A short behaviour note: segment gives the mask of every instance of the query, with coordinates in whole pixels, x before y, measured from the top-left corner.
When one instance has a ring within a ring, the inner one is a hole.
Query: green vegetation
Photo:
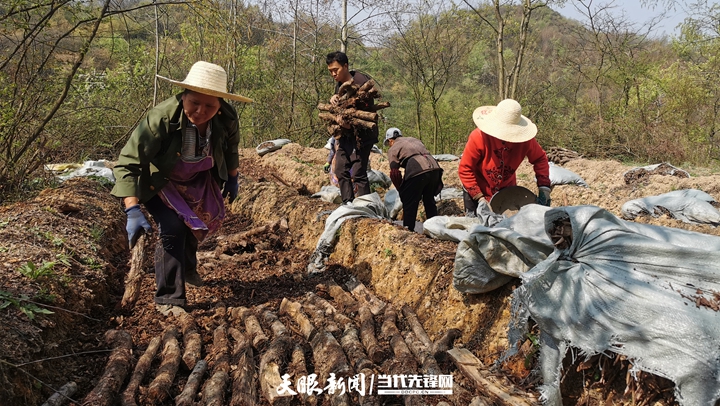
[[[38,305],[38,304],[31,302],[29,297],[22,295],[18,297],[14,296],[8,292],[0,290],[0,310],[12,305],[16,307],[26,315],[30,320],[34,319],[36,314],[52,314],[55,313]]]
[[[517,99],[539,128],[538,139],[544,147],[558,146],[573,149],[588,157],[647,163],[668,161],[676,165],[716,166],[720,144],[716,135],[720,124],[720,36],[714,24],[720,15],[718,5],[697,4],[676,38],[652,37],[653,27],[632,26],[609,9],[593,9],[586,25],[564,18],[550,8],[553,3],[537,1],[485,2],[466,0],[456,4],[433,0],[426,2],[377,2],[369,21],[348,20],[347,46],[352,68],[369,73],[380,86],[384,100],[393,106],[382,111],[379,133],[392,126],[401,128],[405,135],[420,138],[433,153],[461,154],[468,134],[473,128],[471,112],[480,105],[493,105],[508,96]],[[114,158],[148,108],[180,90],[161,81],[155,97],[154,73],[181,80],[193,62],[206,59],[228,70],[230,90],[251,97],[255,103],[235,105],[240,116],[241,147],[253,147],[268,139],[287,138],[306,146],[321,147],[328,137],[324,124],[317,116],[317,103],[326,102],[335,88],[324,63],[325,54],[339,48],[342,23],[338,10],[320,11],[312,2],[266,3],[262,7],[235,0],[210,0],[158,4],[145,0],[132,0],[111,4],[104,2],[18,2],[0,20],[3,48],[0,59],[0,197],[35,192],[51,182],[41,167],[45,163]],[[161,19],[155,23],[155,6]]]
[[[54,268],[56,263],[54,261],[48,262],[43,262],[41,266],[36,266],[31,260],[26,263],[18,268],[18,272],[32,280],[38,280],[36,279],[51,277],[55,275],[55,271]]]

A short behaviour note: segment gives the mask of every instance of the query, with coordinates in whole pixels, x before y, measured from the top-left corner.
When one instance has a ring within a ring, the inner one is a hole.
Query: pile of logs
[[[381,405],[383,395],[368,390],[362,395],[346,386],[344,392],[316,392],[299,389],[298,378],[316,374],[320,390],[331,378],[349,380],[362,374],[367,377],[383,374],[404,375],[450,375],[457,367],[475,387],[467,389],[455,382],[451,394],[444,395],[443,405],[468,405],[474,397],[474,404],[492,404],[526,406],[536,401],[530,394],[514,392],[485,372],[477,359],[466,350],[453,356],[454,341],[461,333],[453,328],[432,342],[412,308],[404,306],[398,310],[376,296],[360,282],[351,279],[343,288],[332,279],[325,279],[313,291],[292,298],[284,298],[278,308],[265,303],[252,308],[216,306],[213,317],[214,330],[205,328],[208,337],[204,339],[192,314],[185,313],[169,318],[165,331],[150,340],[143,352],[134,347],[130,335],[122,330],[110,330],[105,338],[113,350],[104,373],[95,387],[80,403],[87,405],[148,405],[173,403],[177,405],[286,405],[290,404]],[[435,404],[439,398],[416,395],[402,395],[405,405]],[[61,399],[70,400],[68,394],[57,394]],[[288,382],[295,393],[285,390]],[[133,353],[139,355],[136,362]]]
[[[558,165],[563,165],[570,161],[582,158],[582,155],[574,151],[568,149],[557,147],[552,147],[547,150],[547,156],[549,161],[554,163]]]
[[[389,102],[374,104],[374,99],[382,97],[372,79],[360,86],[356,85],[352,79],[341,85],[338,91],[338,101],[337,105],[321,103],[317,108],[322,111],[318,116],[326,122],[328,133],[337,139],[341,137],[344,129],[350,129],[356,134],[360,129],[372,130],[377,128],[378,118],[378,111],[390,106]]]

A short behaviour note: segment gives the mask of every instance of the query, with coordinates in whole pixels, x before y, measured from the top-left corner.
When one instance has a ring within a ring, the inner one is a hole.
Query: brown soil
[[[324,226],[325,212],[337,206],[307,197],[328,182],[322,168],[328,151],[290,144],[260,159],[254,149],[241,150],[241,191],[220,231],[201,244],[199,271],[206,283],[202,288],[188,287],[188,311],[202,338],[203,357],[211,353],[208,379],[218,366],[218,326],[233,327],[246,334],[245,325],[233,316],[233,310],[244,306],[258,313],[265,308],[274,311],[305,351],[308,372],[323,360],[314,359],[298,324],[278,311],[283,298],[304,303],[307,292],[318,293],[356,323],[356,314],[316,286],[333,280],[342,286],[353,276],[366,285],[378,298],[400,309],[405,303],[415,310],[432,341],[453,327],[463,332],[457,343],[470,350],[485,366],[492,366],[507,347],[510,296],[516,283],[485,295],[463,295],[452,288],[452,272],[456,245],[411,233],[388,221],[358,220],[344,225],[325,274],[309,277],[304,269]],[[32,200],[0,208],[0,306],[0,405],[35,405],[43,403],[57,388],[72,380],[79,386],[72,397],[77,405],[97,384],[107,363],[110,349],[102,337],[107,330],[126,330],[133,339],[133,356],[136,361],[154,337],[159,336],[169,327],[181,325],[179,318],[162,316],[153,305],[154,282],[152,272],[144,275],[140,299],[129,312],[118,309],[129,264],[123,214],[118,201],[109,195],[109,190],[93,180],[70,180],[58,189],[47,190]],[[627,184],[622,175],[631,167],[616,162],[574,159],[563,166],[581,175],[591,187],[557,186],[553,193],[553,205],[594,204],[619,215],[621,205],[627,200],[685,188],[697,188],[720,198],[719,177],[694,168],[691,179],[651,174],[640,183]],[[566,404],[674,404],[671,382],[643,373],[639,382],[629,378],[627,359],[600,357],[573,362],[569,356],[562,388]],[[537,349],[528,338],[519,355],[492,372],[498,385],[515,388],[520,397],[534,403],[538,378],[529,372],[536,362]],[[450,363],[441,363],[444,372],[453,374],[456,384],[454,397],[425,396],[427,405],[444,401],[465,406],[476,396],[493,403]],[[664,216],[640,218],[636,221],[720,235],[717,227],[692,225]],[[227,244],[228,236],[285,219],[287,226],[244,238],[241,243]],[[190,371],[181,365],[164,401],[153,403],[170,405],[186,384]],[[138,404],[148,404],[147,388],[160,363],[156,358],[137,395]],[[459,187],[456,162],[443,162],[445,185]],[[518,184],[534,190],[532,168],[525,163],[518,171]],[[441,214],[461,214],[462,200],[441,203]],[[315,326],[334,332],[333,322],[316,314],[310,317]],[[389,173],[387,159],[373,153],[371,167]],[[375,367],[377,373],[390,373],[397,361],[392,356]],[[401,404],[400,396],[381,396],[381,405]],[[403,331],[410,329],[399,311],[398,327]],[[375,318],[378,334],[383,320],[382,313]],[[272,338],[270,327],[260,318],[265,333]],[[378,335],[382,345],[388,346],[388,338]],[[320,396],[318,404],[329,404],[329,399]],[[261,352],[255,352],[255,363],[259,363]],[[228,388],[225,404],[229,404],[231,394]],[[338,341],[342,331],[333,333]],[[299,396],[290,403],[300,404]]]

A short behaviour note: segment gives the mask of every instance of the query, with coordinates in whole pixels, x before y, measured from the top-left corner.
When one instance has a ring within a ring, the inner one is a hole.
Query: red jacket
[[[533,166],[536,175],[537,185],[550,187],[549,168],[547,155],[535,138],[525,142],[519,143],[507,142],[485,134],[476,128],[469,136],[459,164],[459,177],[464,187],[472,198],[480,193],[488,200],[500,190],[507,187],[516,185],[516,171],[526,156]]]

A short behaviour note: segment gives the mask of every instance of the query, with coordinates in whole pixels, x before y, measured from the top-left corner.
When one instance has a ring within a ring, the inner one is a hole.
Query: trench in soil
[[[241,159],[243,178],[239,195],[219,233],[200,244],[199,271],[207,283],[203,288],[188,288],[188,314],[177,317],[159,315],[152,302],[154,282],[152,273],[144,274],[141,295],[131,312],[111,311],[106,329],[126,330],[132,339],[127,377],[113,388],[112,396],[119,399],[137,362],[152,340],[165,339],[134,396],[138,404],[175,404],[174,400],[187,386],[192,369],[201,358],[209,362],[196,400],[209,401],[216,377],[226,385],[223,404],[239,404],[243,390],[235,386],[248,350],[257,375],[253,378],[258,404],[269,404],[263,393],[258,369],[270,350],[279,350],[277,375],[290,374],[292,379],[315,372],[323,379],[337,367],[346,377],[358,372],[351,351],[334,352],[326,348],[338,348],[332,341],[341,342],[348,327],[361,330],[358,308],[369,298],[353,295],[349,286],[364,284],[374,297],[396,310],[396,324],[403,338],[413,331],[401,308],[415,312],[430,340],[436,341],[452,328],[461,331],[455,344],[470,350],[482,363],[481,370],[490,375],[493,383],[529,403],[536,402],[539,379],[529,373],[537,357],[527,340],[519,358],[498,369],[489,369],[507,348],[506,331],[509,319],[509,300],[514,283],[484,295],[463,295],[451,287],[456,243],[434,240],[408,231],[388,221],[364,219],[345,222],[329,260],[326,273],[308,276],[305,267],[325,224],[326,214],[338,206],[308,198],[307,187],[275,175],[257,159]],[[567,380],[562,383],[566,403],[604,404],[625,390],[627,362],[620,360],[611,364],[601,358],[581,365],[567,361]],[[485,390],[479,389],[445,358],[440,361],[441,372],[454,377],[453,396],[431,396],[359,398],[356,393],[344,399],[323,394],[313,398],[297,396],[277,400],[274,404],[338,404],[345,400],[350,404],[437,404],[442,401],[455,405],[468,405],[475,396],[490,404],[494,403]],[[373,317],[376,337],[387,356],[364,371],[374,374],[423,374],[423,367],[415,360],[394,353],[390,335],[384,334],[385,308]],[[175,338],[180,352],[187,350],[187,340],[195,333],[200,335],[201,349],[199,357],[177,360],[177,371],[159,393],[155,380],[169,358],[160,354]],[[105,367],[107,356],[96,356],[87,367],[88,371],[73,399],[79,400],[92,394]],[[293,344],[289,347],[276,341],[267,311],[279,318]],[[298,304],[312,325],[312,331],[280,307],[284,299],[286,303]],[[269,230],[231,243],[232,236],[267,225],[276,225]],[[256,336],[248,324],[253,315],[268,340],[255,343]],[[98,348],[113,347],[117,342],[101,342],[101,325],[93,324]],[[313,295],[326,301],[334,311],[310,302]],[[607,387],[589,390],[599,379],[607,379]],[[457,214],[457,204],[446,206],[444,214]],[[36,400],[49,393],[46,387],[35,391]],[[666,381],[654,385],[667,393]],[[342,288],[342,294],[327,287],[336,285]],[[304,357],[304,362],[293,356],[293,350]],[[127,271],[126,266],[118,264],[119,272]],[[324,337],[331,342],[319,343],[319,337]]]

